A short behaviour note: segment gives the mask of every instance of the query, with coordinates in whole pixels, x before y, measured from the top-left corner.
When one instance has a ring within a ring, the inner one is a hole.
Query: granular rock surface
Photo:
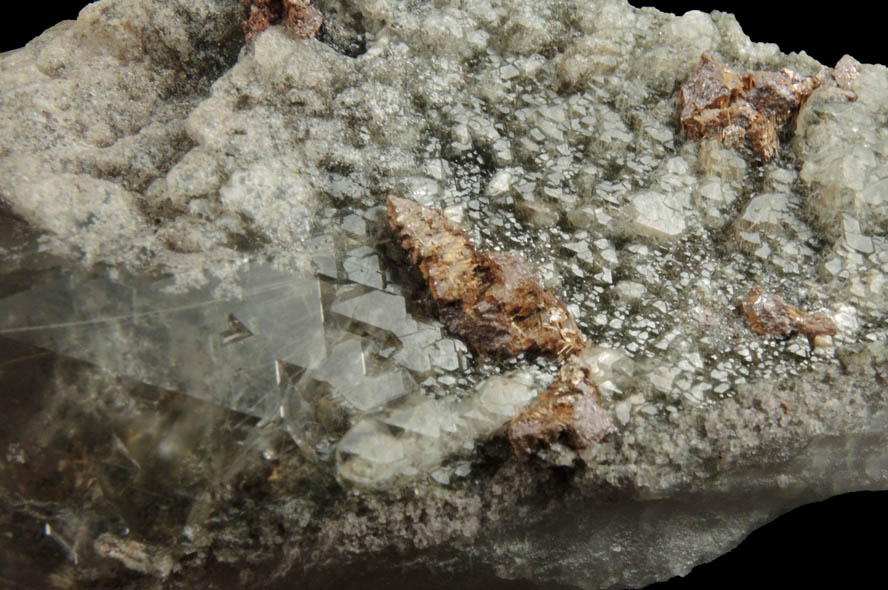
[[[679,17],[613,0],[422,2],[371,0],[311,2],[324,18],[314,38],[301,38],[277,24],[244,39],[249,9],[234,0],[101,0],[0,60],[0,374],[4,427],[0,430],[3,554],[13,556],[12,586],[153,588],[339,586],[343,581],[434,580],[442,587],[526,580],[546,587],[632,588],[680,574],[731,549],[755,528],[795,506],[847,491],[888,488],[888,296],[888,69],[864,64],[855,77],[813,87],[765,162],[748,144],[686,137],[681,131],[681,88],[706,52],[739,71],[817,75],[823,66],[806,56],[751,42],[730,14],[691,12]],[[589,342],[583,369],[614,424],[601,440],[577,451],[556,439],[517,457],[506,439],[507,425],[557,379],[560,361],[528,351],[511,358],[485,356],[445,328],[423,275],[406,261],[385,216],[389,193],[440,210],[480,252],[516,252],[571,315]],[[755,287],[835,326],[811,339],[756,333],[736,305]]]

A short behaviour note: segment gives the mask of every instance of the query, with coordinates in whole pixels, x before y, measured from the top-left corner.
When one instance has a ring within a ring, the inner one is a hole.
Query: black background
[[[829,584],[840,580],[841,588],[855,588],[875,579],[884,588],[886,576],[881,568],[888,559],[888,492],[858,492],[799,508],[754,532],[735,550],[710,563],[698,566],[689,576],[650,586],[657,590],[677,588],[720,588],[728,584],[749,587],[800,586]],[[680,15],[689,10],[718,10],[735,14],[744,31],[753,41],[777,43],[783,52],[804,51],[825,65],[832,66],[846,52],[864,63],[886,63],[885,22],[877,3],[847,2],[823,4],[775,1],[769,2],[629,2],[635,6],[651,6]],[[25,17],[6,15],[0,21],[0,51],[18,48],[60,20],[75,18],[85,2],[62,2],[46,9],[47,3],[16,3],[20,11],[34,10]]]
[[[877,7],[880,3],[856,1],[821,3],[771,1],[767,2],[751,2],[690,0],[677,2],[629,0],[633,6],[653,6],[665,11],[681,14],[689,10],[713,11],[718,10],[735,14],[744,31],[753,41],[777,43],[783,52],[804,51],[825,65],[832,66],[843,54],[848,53],[864,63],[886,63],[888,55],[886,47],[886,21]],[[19,15],[5,14],[0,21],[0,52],[19,47],[47,28],[63,19],[73,19],[87,2],[75,1],[51,3],[13,3],[21,10]]]

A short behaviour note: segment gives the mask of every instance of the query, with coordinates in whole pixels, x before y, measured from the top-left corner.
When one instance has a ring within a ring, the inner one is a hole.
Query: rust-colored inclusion
[[[749,325],[755,332],[765,335],[780,335],[788,337],[796,333],[800,333],[806,336],[811,344],[817,336],[826,335],[834,335],[837,331],[837,327],[833,320],[825,314],[817,312],[809,313],[803,312],[788,303],[779,296],[764,292],[761,288],[756,286],[751,289],[749,295],[737,305],[744,311]]]
[[[478,251],[465,233],[448,220],[441,211],[421,205],[411,200],[390,196],[387,202],[389,223],[413,263],[419,267],[438,306],[440,316],[448,330],[467,341],[479,353],[500,357],[513,356],[529,349],[567,357],[555,382],[525,411],[513,419],[509,428],[509,439],[517,454],[525,454],[560,440],[576,448],[584,448],[616,429],[609,413],[600,406],[599,393],[583,350],[587,349],[586,341],[565,305],[546,289],[533,269],[518,254]]]
[[[312,6],[310,0],[241,0],[243,5],[250,8],[249,16],[242,26],[248,41],[253,41],[259,34],[270,26],[282,21],[290,32],[298,38],[303,39],[313,38],[322,25],[323,20],[322,13]]]
[[[748,138],[757,155],[764,161],[770,160],[776,153],[779,145],[778,131],[781,126],[794,120],[800,108],[816,88],[824,84],[836,86],[844,90],[849,99],[857,99],[849,86],[859,73],[861,64],[849,56],[844,56],[834,68],[824,68],[814,77],[805,77],[787,69],[778,72],[760,71],[741,73],[730,68],[714,55],[707,52],[701,55],[700,61],[681,89],[682,108],[680,118],[682,129],[690,139],[699,140],[713,137],[727,147],[737,148]]]
[[[388,200],[388,220],[414,264],[419,267],[438,306],[440,318],[449,331],[464,339],[479,353],[499,357],[513,356],[528,350],[550,353],[563,357],[576,353],[586,347],[586,341],[565,305],[544,287],[534,270],[517,254],[477,251],[466,234],[447,219],[442,212],[407,199],[391,196]]]
[[[522,455],[561,440],[574,448],[584,448],[603,439],[609,433],[615,431],[616,427],[609,413],[601,407],[598,389],[591,377],[591,370],[582,353],[570,357],[561,368],[558,377],[552,385],[542,393],[534,404],[511,421],[508,431],[509,439],[516,453]]]

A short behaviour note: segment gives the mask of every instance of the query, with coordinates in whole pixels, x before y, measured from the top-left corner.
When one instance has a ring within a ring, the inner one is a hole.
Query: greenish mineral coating
[[[753,529],[793,506],[846,491],[888,488],[886,389],[888,322],[888,69],[866,64],[852,86],[857,102],[837,88],[819,87],[800,110],[794,135],[766,165],[749,150],[687,140],[680,135],[678,89],[706,50],[741,70],[790,70],[813,76],[822,66],[803,54],[783,55],[775,45],[751,43],[730,14],[690,12],[680,18],[616,0],[534,2],[529,0],[413,3],[373,0],[317,2],[326,28],[315,40],[298,40],[274,26],[244,46],[239,2],[102,0],[17,51],[0,55],[0,246],[4,262],[0,325],[3,388],[28,401],[5,409],[15,426],[2,433],[3,496],[14,509],[0,516],[10,531],[23,586],[37,577],[88,584],[108,579],[121,588],[191,588],[233,576],[244,586],[272,579],[318,585],[394,571],[433,571],[452,579],[525,579],[585,588],[638,586],[676,575],[731,548]],[[544,359],[483,360],[441,328],[420,278],[399,263],[384,218],[385,195],[393,193],[439,208],[466,228],[480,249],[520,251],[568,307],[595,348],[599,390],[620,431],[579,453],[557,444],[527,460],[513,457],[501,428],[552,381],[558,366]],[[755,285],[835,319],[839,333],[812,350],[804,338],[772,340],[753,333],[733,306]],[[36,532],[48,543],[41,554],[21,553]],[[52,283],[53,265],[67,273]],[[37,485],[51,471],[54,486]]]

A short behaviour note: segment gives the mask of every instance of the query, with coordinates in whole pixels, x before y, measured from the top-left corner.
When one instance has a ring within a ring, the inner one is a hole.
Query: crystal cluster
[[[321,12],[311,5],[311,0],[242,0],[242,4],[249,8],[250,13],[243,26],[248,41],[254,40],[256,36],[271,25],[281,22],[298,38],[306,39],[314,37],[321,26],[323,19]]]
[[[682,109],[681,114],[681,127],[691,139],[715,138],[728,147],[738,147],[746,138],[751,141],[754,151],[766,162],[775,156],[778,146],[778,129],[787,122],[792,121],[811,93],[825,81],[848,91],[860,68],[859,62],[846,55],[840,60],[835,69],[824,68],[814,77],[805,77],[787,69],[777,72],[756,71],[744,74],[732,70],[711,53],[704,53],[688,80],[681,88]],[[857,98],[851,91],[848,98]]]

